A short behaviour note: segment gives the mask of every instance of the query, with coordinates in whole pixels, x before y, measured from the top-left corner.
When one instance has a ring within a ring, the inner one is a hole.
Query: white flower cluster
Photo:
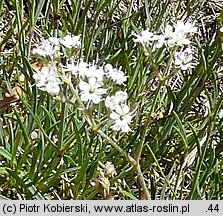
[[[57,53],[58,55],[61,47],[62,46],[68,49],[73,49],[71,48],[79,49],[81,46],[81,39],[80,35],[76,36],[66,35],[65,37],[61,38],[51,37],[47,39],[43,40],[41,45],[34,49],[33,50],[33,54],[40,56],[40,57],[52,59],[54,58]]]
[[[176,67],[181,69],[182,70],[186,70],[194,67],[195,63],[193,63],[193,52],[191,48],[189,46],[191,43],[190,39],[189,39],[192,34],[196,33],[197,29],[194,24],[187,21],[186,22],[182,19],[178,20],[175,24],[171,25],[167,25],[164,29],[163,33],[158,35],[151,32],[147,30],[143,30],[140,35],[134,34],[135,38],[134,41],[140,43],[144,46],[151,46],[153,43],[155,46],[155,48],[160,48],[164,46],[168,48],[172,48],[174,47],[179,50],[174,53],[174,62]]]
[[[131,131],[129,125],[134,114],[134,112],[130,112],[130,109],[127,103],[128,96],[126,92],[122,91],[118,91],[112,96],[107,96],[105,100],[105,106],[111,110],[110,118],[114,120],[115,122],[115,123],[111,128],[116,131],[128,132]]]
[[[109,97],[109,91],[112,90],[112,86],[124,86],[127,78],[121,68],[115,68],[110,64],[105,64],[102,66],[98,66],[94,63],[88,63],[81,59],[76,59],[72,52],[67,52],[70,49],[78,51],[81,47],[81,40],[80,36],[75,36],[67,35],[61,39],[52,37],[43,41],[43,42],[40,46],[33,50],[33,53],[45,61],[46,65],[34,73],[32,77],[36,80],[36,85],[40,90],[45,91],[54,96],[59,95],[60,91],[60,84],[66,83],[65,78],[71,77],[72,84],[77,91],[82,102],[85,103],[87,108],[93,106],[93,104],[97,104],[105,102],[105,106],[110,110],[110,117],[113,123],[111,127],[114,131],[118,131],[127,132],[131,131],[129,125],[133,116],[133,112],[130,112],[130,109],[127,103],[128,96],[126,92],[121,91],[117,91],[115,95]],[[66,56],[65,62],[64,60],[64,56]],[[70,53],[70,56],[66,54]]]
[[[38,47],[34,49],[33,50],[33,54],[35,54],[43,57],[47,57],[51,58],[53,56],[58,52],[59,52],[60,47],[59,46],[60,44],[58,38],[54,37],[52,37],[50,38],[41,42],[43,43]]]
[[[58,77],[57,70],[55,67],[42,67],[42,69],[33,74],[33,78],[35,79],[36,83],[36,85],[40,90],[45,91],[54,96],[59,94],[60,88],[59,86],[61,82],[60,78]]]

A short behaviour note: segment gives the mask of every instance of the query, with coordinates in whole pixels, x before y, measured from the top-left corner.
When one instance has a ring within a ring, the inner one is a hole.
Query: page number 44
[[[219,208],[218,204],[210,204],[207,211],[205,212],[219,212]]]

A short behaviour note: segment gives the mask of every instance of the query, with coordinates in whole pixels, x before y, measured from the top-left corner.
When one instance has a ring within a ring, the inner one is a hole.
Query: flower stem
[[[103,132],[101,130],[97,130],[97,133],[102,137],[106,139],[115,149],[121,153],[134,168],[135,169],[141,186],[146,200],[150,199],[150,194],[144,178],[141,169],[140,164],[136,162],[136,160],[132,157],[116,144],[116,142],[115,142]]]
[[[84,111],[85,109],[85,107],[79,96],[76,91],[72,84],[71,80],[65,76],[64,75],[63,79],[68,85],[70,89],[76,98],[80,106]]]
[[[160,81],[156,90],[155,99],[154,98],[153,103],[149,113],[145,124],[144,127],[138,147],[136,148],[135,157],[134,157],[137,163],[138,165],[139,163],[142,151],[144,145],[145,139],[149,125],[151,120],[151,116],[152,112],[154,112],[155,107],[157,100],[160,89],[163,83],[164,82]]]
[[[153,101],[153,103],[149,113],[145,124],[144,129],[142,133],[141,139],[137,148],[136,149],[135,156],[134,158],[136,162],[136,169],[139,181],[144,193],[144,195],[146,199],[150,199],[150,195],[142,173],[140,165],[140,160],[141,156],[145,141],[145,139],[148,129],[149,125],[151,121],[151,115],[155,108],[155,107],[159,92],[163,83],[164,82],[160,81],[156,90],[155,98]]]
[[[132,166],[136,167],[137,163],[136,165],[136,162],[133,157],[132,157],[127,153],[109,137],[103,132],[99,129],[97,130],[95,130],[100,136],[104,138],[118,151],[123,155]]]
[[[141,170],[140,164],[138,163],[136,167],[136,168],[138,179],[142,188],[144,194],[144,198],[147,200],[151,199],[150,198],[150,194],[144,178],[143,174]]]

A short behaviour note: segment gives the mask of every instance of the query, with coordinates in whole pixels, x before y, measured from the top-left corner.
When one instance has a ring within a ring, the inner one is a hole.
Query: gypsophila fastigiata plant
[[[82,119],[90,125],[91,129],[107,141],[127,159],[137,172],[138,178],[146,198],[150,197],[140,166],[140,160],[144,145],[144,141],[149,123],[155,113],[155,108],[156,98],[154,101],[143,130],[139,144],[135,150],[135,154],[134,159],[129,153],[124,151],[118,144],[109,129],[115,132],[132,132],[130,125],[137,109],[130,109],[128,102],[128,95],[125,90],[125,86],[128,78],[122,70],[122,68],[116,68],[109,64],[98,65],[96,60],[91,62],[85,62],[84,56],[81,52],[81,35],[74,36],[69,34],[60,38],[52,37],[44,40],[38,47],[33,50],[33,54],[43,62],[43,67],[36,71],[33,75],[37,87],[41,90],[47,92],[56,98],[65,98],[65,101],[72,101],[73,105],[82,112]],[[163,84],[181,71],[183,72],[194,68],[196,64],[194,50],[196,49],[189,39],[196,31],[196,27],[189,22],[182,19],[170,25],[166,26],[161,34],[156,34],[152,33],[147,30],[142,31],[141,35],[133,34],[135,38],[134,41],[141,43],[147,56],[151,59],[154,52],[159,49],[163,50],[163,64],[159,71],[156,72],[159,82],[155,89],[157,96],[164,91]],[[110,180],[101,170],[96,184],[104,198],[110,196]],[[99,115],[103,116],[103,120],[99,119],[97,113],[98,109],[105,111]],[[68,87],[68,92],[63,90]],[[109,131],[105,134],[104,130]],[[158,107],[162,110],[164,108]]]
[[[1,30],[0,87],[0,198],[21,199],[116,199],[120,200],[127,199],[222,199],[222,144],[223,137],[222,120],[222,26],[223,20],[222,1],[169,0],[161,1],[146,0],[120,1],[116,0],[102,1],[63,1],[27,1],[16,1],[8,0],[1,3]],[[14,95],[14,87],[21,89],[22,94]],[[16,97],[16,103],[11,103],[10,98]]]

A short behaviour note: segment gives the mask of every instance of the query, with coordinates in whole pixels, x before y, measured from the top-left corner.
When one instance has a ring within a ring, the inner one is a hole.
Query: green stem
[[[147,121],[146,121],[143,132],[142,131],[142,136],[138,146],[136,149],[135,156],[135,160],[137,165],[136,168],[137,173],[140,184],[141,185],[146,199],[150,199],[150,195],[146,184],[144,179],[143,174],[140,167],[140,160],[142,152],[144,145],[147,132],[149,125],[151,121],[151,115],[155,108],[155,107],[159,92],[163,82],[161,81],[160,81],[156,90],[155,98],[152,105],[151,109],[148,115]]]
[[[145,183],[144,179],[140,166],[140,160],[142,152],[144,146],[145,140],[149,125],[150,125],[151,119],[151,115],[154,111],[157,101],[159,93],[163,83],[165,82],[165,78],[163,79],[160,78],[157,89],[156,88],[155,98],[153,101],[153,103],[147,118],[146,122],[144,126],[139,144],[136,149],[135,153],[135,157],[134,157],[137,164],[137,170],[138,178],[142,187],[143,190],[146,198],[149,199],[149,192]],[[168,72],[169,72],[170,65],[172,64],[172,58],[170,58],[168,65],[167,73]]]
[[[149,125],[151,121],[151,116],[152,112],[154,112],[155,107],[159,92],[163,83],[164,82],[160,81],[156,90],[155,99],[154,98],[153,103],[149,113],[143,130],[142,133],[140,141],[138,147],[136,148],[135,157],[136,162],[139,163],[141,155],[145,140]]]
[[[144,178],[143,175],[142,171],[141,170],[140,164],[137,164],[136,168],[138,179],[142,188],[142,189],[144,193],[144,198],[147,200],[151,199],[150,198],[150,194]]]
[[[150,152],[155,162],[156,163],[159,170],[161,174],[164,179],[165,182],[168,186],[175,197],[177,197],[175,192],[172,188],[170,183],[166,178],[165,174],[163,173],[162,169],[159,164],[158,160],[157,160],[155,155],[150,146],[148,144],[146,145]]]
[[[120,152],[135,169],[141,186],[146,200],[149,200],[150,198],[150,194],[141,170],[140,164],[136,162],[136,160],[132,157],[116,144],[116,142],[115,142],[103,132],[100,130],[96,130],[99,135],[107,140],[116,150]]]
[[[137,165],[135,160],[127,153],[115,142],[103,132],[99,129],[98,130],[93,128],[93,130],[97,132],[100,136],[104,138],[118,151],[123,155],[132,166],[136,167]]]
[[[62,111],[60,115],[60,123],[59,132],[58,141],[57,143],[58,149],[62,149],[63,145],[64,131],[65,124],[66,112],[66,103],[62,103]]]
[[[75,96],[81,108],[81,109],[85,110],[85,107],[78,94],[73,86],[71,81],[70,78],[67,78],[66,75],[62,77],[63,81],[67,83],[74,96]]]

